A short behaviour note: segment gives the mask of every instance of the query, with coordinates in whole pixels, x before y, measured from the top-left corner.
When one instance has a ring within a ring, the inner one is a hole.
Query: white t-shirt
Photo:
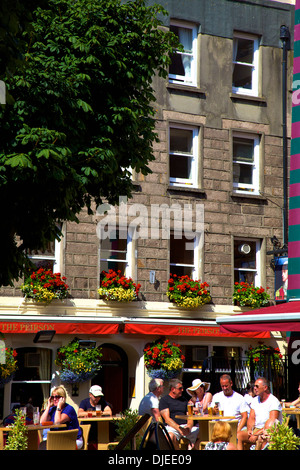
[[[212,405],[214,408],[215,403],[219,402],[219,408],[224,410],[224,416],[233,416],[240,420],[242,416],[241,417],[241,413],[248,411],[245,406],[245,402],[244,397],[240,394],[234,391],[231,396],[226,396],[223,391],[216,393],[213,397]]]
[[[245,403],[245,407],[247,411],[248,417],[249,417],[251,406],[252,400],[253,402],[254,397],[249,394],[245,394],[244,397]]]
[[[270,411],[275,411],[273,410],[279,411],[279,418],[278,418],[281,423],[282,419],[282,408],[280,403],[278,399],[271,393],[265,402],[261,402],[259,396],[255,396],[251,404],[251,408],[255,411],[255,427],[259,428],[263,428],[266,422],[269,418]]]
[[[149,392],[141,401],[139,406],[139,410],[138,411],[140,415],[147,414],[153,415],[152,409],[155,408],[159,409],[159,400],[156,395],[153,394],[153,392]]]

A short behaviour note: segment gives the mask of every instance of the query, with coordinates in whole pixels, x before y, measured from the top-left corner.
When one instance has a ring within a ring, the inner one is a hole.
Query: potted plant
[[[1,352],[4,357],[5,354],[5,359],[4,363],[0,363],[0,387],[3,387],[4,385],[12,380],[17,369],[18,368],[16,359],[17,353],[13,348],[10,348],[4,347]]]
[[[80,348],[78,340],[76,339],[65,346],[58,349],[55,364],[61,368],[60,377],[61,380],[69,384],[75,384],[85,382],[93,378],[101,368],[101,358],[102,356],[101,349],[97,348]]]
[[[132,278],[128,278],[121,274],[120,269],[116,272],[111,269],[108,272],[102,271],[100,288],[98,290],[99,295],[101,299],[108,300],[112,300],[120,302],[127,302],[134,301],[138,299],[138,295],[141,285],[133,282]]]
[[[32,299],[37,302],[40,302],[48,304],[53,300],[57,299],[61,300],[67,298],[69,294],[68,290],[68,286],[66,283],[66,278],[59,273],[53,273],[52,270],[46,270],[41,268],[36,271],[32,272],[26,279],[24,283],[21,287],[21,289],[26,299],[27,298]]]
[[[167,339],[161,338],[147,345],[144,349],[144,361],[147,373],[151,378],[160,378],[166,380],[173,378],[179,375],[184,364],[185,358],[182,352],[181,347],[179,344],[170,341]]]
[[[270,295],[267,292],[263,287],[256,287],[252,284],[245,282],[236,282],[234,286],[233,301],[235,305],[244,306],[248,306],[252,308],[258,308],[266,306],[269,304]]]
[[[16,410],[16,415],[15,420],[13,424],[9,426],[10,429],[7,440],[4,450],[27,450],[28,444],[28,431],[26,427],[26,422],[24,414],[20,410]]]
[[[288,419],[285,413],[283,413],[282,423],[276,423],[267,431],[270,437],[267,449],[272,450],[299,450],[300,446],[300,438],[296,436],[292,428],[288,424]]]
[[[168,282],[168,289],[166,294],[171,302],[175,302],[178,306],[188,308],[195,308],[205,304],[211,301],[211,296],[209,290],[209,286],[206,282],[202,282],[198,280],[194,280],[186,275],[182,276],[178,276],[175,274],[170,274],[170,278]]]

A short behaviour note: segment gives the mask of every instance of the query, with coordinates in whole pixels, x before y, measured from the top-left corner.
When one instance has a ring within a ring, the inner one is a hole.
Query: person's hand
[[[62,409],[65,403],[65,399],[64,397],[60,397],[60,399],[59,399],[57,407],[61,409]]]

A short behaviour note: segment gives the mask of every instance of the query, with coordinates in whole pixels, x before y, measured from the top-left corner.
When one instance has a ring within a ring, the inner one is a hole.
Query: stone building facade
[[[20,322],[18,315],[28,323],[67,322],[75,325],[90,321],[104,323],[114,320],[119,326],[117,334],[101,334],[81,328],[79,336],[95,340],[99,346],[120,348],[126,357],[125,377],[120,374],[124,399],[120,408],[137,408],[139,401],[148,389],[143,360],[143,348],[146,343],[162,335],[167,335],[180,342],[187,351],[198,349],[200,356],[186,365],[185,384],[202,371],[200,363],[215,350],[225,355],[231,350],[240,355],[260,339],[254,335],[227,338],[219,333],[215,320],[216,316],[238,313],[242,310],[232,304],[234,280],[245,279],[269,289],[270,295],[274,299],[274,271],[271,239],[275,236],[282,244],[283,236],[283,188],[282,43],[280,39],[280,26],[286,25],[291,33],[287,61],[287,147],[289,147],[292,79],[293,4],[267,0],[238,1],[224,0],[160,0],[169,13],[164,25],[179,35],[185,51],[175,51],[168,79],[154,78],[156,98],[158,143],[154,143],[155,160],[149,164],[152,171],[148,176],[132,173],[135,189],[131,200],[122,202],[120,208],[110,208],[111,219],[105,211],[106,207],[96,208],[92,217],[83,211],[79,223],[64,223],[62,241],[46,253],[33,254],[37,260],[45,259],[52,262],[55,270],[66,275],[72,297],[62,305],[45,307],[28,305],[22,301],[19,286],[0,289],[0,324]],[[209,283],[212,300],[210,304],[191,310],[178,308],[169,302],[166,294],[170,273],[182,273]],[[122,270],[141,285],[140,300],[133,306],[111,305],[100,300],[97,293],[101,271],[110,268]],[[56,348],[78,335],[74,326],[74,334],[57,333],[48,348],[52,350],[52,366],[48,379],[49,387],[60,381],[54,363]],[[6,334],[7,344],[17,348],[32,347],[33,332],[15,334],[8,327]],[[7,384],[2,399],[5,413],[18,396],[17,385]],[[276,331],[263,340],[285,351],[285,337]],[[112,393],[112,376],[108,370],[103,386],[106,395]],[[75,405],[87,394],[89,383],[80,387],[79,396],[73,398]],[[104,232],[115,228],[117,232],[109,238]]]

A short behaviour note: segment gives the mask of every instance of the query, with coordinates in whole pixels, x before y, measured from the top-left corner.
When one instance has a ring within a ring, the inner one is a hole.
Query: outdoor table
[[[297,428],[300,428],[300,409],[295,407],[293,408],[282,408],[282,412],[288,415],[294,415],[296,416],[297,424]]]
[[[231,416],[209,415],[191,415],[185,414],[187,415],[176,415],[175,417],[179,419],[183,419],[197,421],[199,424],[199,430],[198,434],[200,437],[202,442],[203,441],[209,441],[210,439],[209,421],[222,420],[227,420],[232,424],[237,427],[237,423],[238,421],[235,416]],[[233,431],[233,435],[237,434],[234,431],[234,428]],[[235,420],[231,422],[231,420]]]
[[[121,416],[93,416],[89,417],[78,418],[79,424],[84,423],[97,423],[97,446],[98,450],[108,450],[109,445],[112,444],[109,439],[109,423],[115,420],[125,419]]]
[[[26,425],[26,429],[28,430],[28,445],[27,450],[38,450],[40,441],[39,436],[39,431],[43,431],[44,429],[48,429],[65,428],[67,424],[59,424],[39,425],[41,424],[36,425],[32,424],[33,425]],[[3,443],[4,441],[4,433],[6,433],[10,431],[12,429],[8,426],[4,427],[5,426],[1,426],[0,429],[1,436],[0,437],[0,442]]]

